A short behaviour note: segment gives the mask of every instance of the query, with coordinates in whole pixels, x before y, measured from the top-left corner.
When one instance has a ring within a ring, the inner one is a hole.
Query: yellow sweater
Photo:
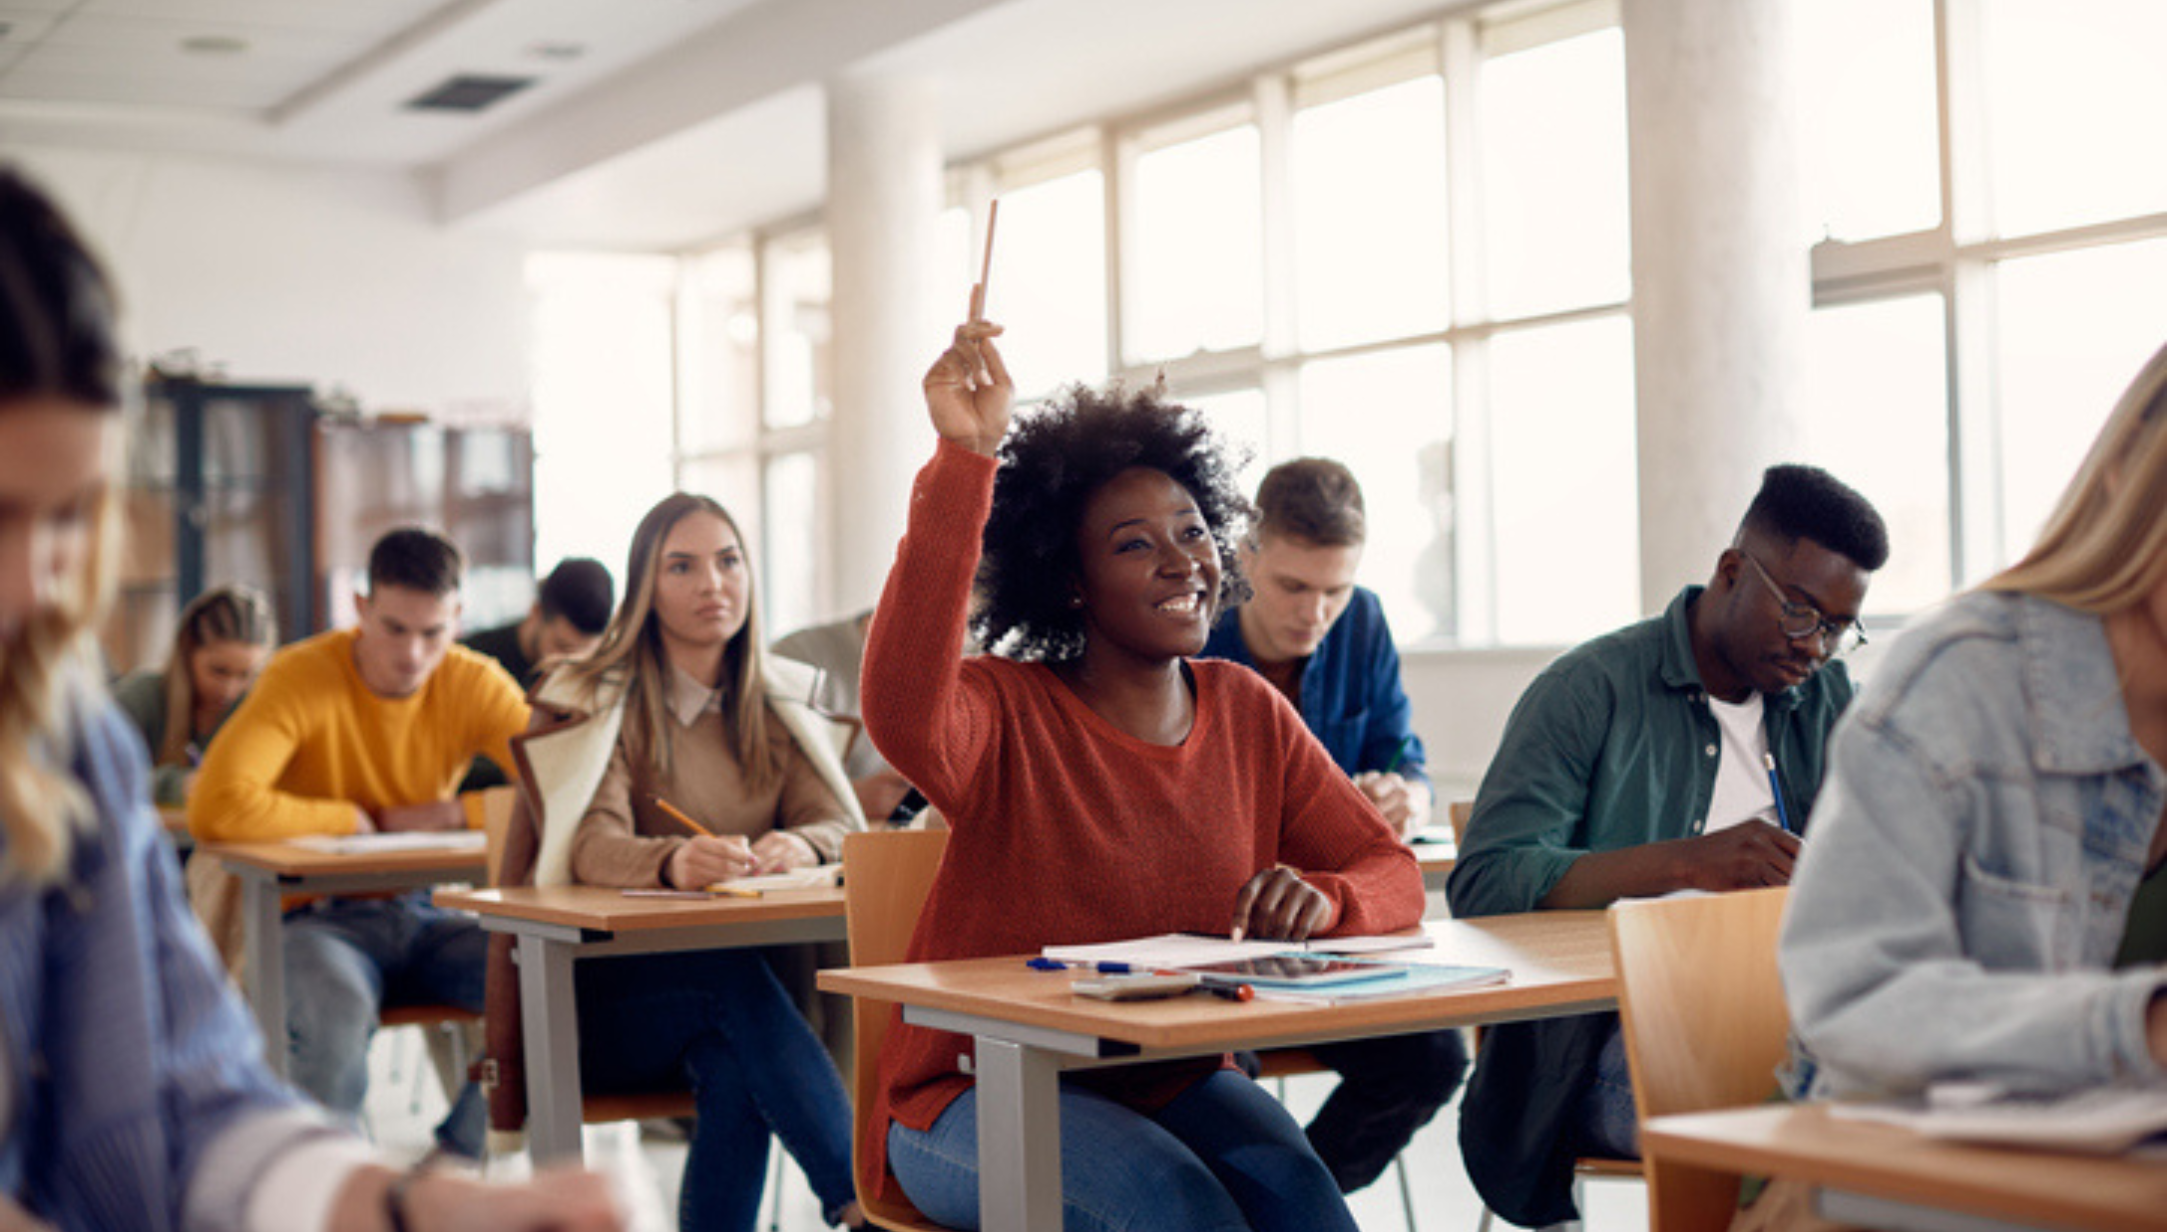
[[[210,746],[189,801],[189,828],[200,841],[261,841],[307,834],[346,834],[355,831],[355,806],[367,811],[450,799],[474,756],[486,755],[510,772],[509,738],[525,729],[529,712],[522,691],[498,663],[456,644],[415,694],[401,698],[383,698],[367,688],[353,662],[354,630],[319,634],[279,651]],[[479,810],[469,809],[471,826]]]

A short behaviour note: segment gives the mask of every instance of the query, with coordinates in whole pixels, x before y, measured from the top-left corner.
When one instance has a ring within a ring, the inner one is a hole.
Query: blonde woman
[[[761,648],[750,559],[733,518],[712,499],[678,492],[645,515],[631,542],[625,596],[592,656],[559,668],[537,689],[533,731],[517,743],[527,792],[506,845],[505,882],[689,889],[744,875],[806,867],[839,859],[842,836],[864,823],[823,721],[805,705],[810,681],[772,682]],[[582,1082],[590,1093],[692,1085],[698,1110],[681,1193],[680,1226],[688,1232],[753,1228],[772,1132],[800,1163],[831,1222],[859,1223],[850,1168],[848,1104],[834,1064],[761,955],[747,949],[620,958],[577,971]],[[507,1131],[524,1122],[524,1089],[517,1065],[516,979],[502,938],[490,953],[490,1031],[501,1077],[492,1101],[493,1122]]]
[[[303,1104],[261,1064],[262,1043],[192,920],[147,801],[143,750],[99,685],[91,633],[106,604],[120,372],[107,281],[67,223],[37,189],[0,167],[0,1228],[160,1232],[188,1228],[427,1232],[621,1228],[599,1177],[553,1172],[520,1187],[495,1187],[448,1176],[399,1175]]]
[[[1779,956],[1798,1038],[1815,1064],[1801,1068],[1799,1087],[1815,1096],[1910,1094],[1943,1080],[1981,1080],[2020,1092],[2055,1093],[2113,1084],[2167,1084],[2167,708],[2167,349],[2161,349],[2123,395],[2034,548],[2014,566],[1917,623],[1888,654],[1838,730],[1830,770],[1795,880]]]
[[[143,669],[124,676],[114,687],[115,699],[143,736],[152,759],[154,799],[163,806],[184,804],[205,747],[260,673],[277,642],[276,617],[266,596],[249,586],[231,585],[208,589],[184,607],[177,624],[172,652],[162,668]]]

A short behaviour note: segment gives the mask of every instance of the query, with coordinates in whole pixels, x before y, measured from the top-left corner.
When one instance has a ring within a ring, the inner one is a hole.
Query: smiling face
[[[107,435],[116,418],[91,405],[60,398],[34,398],[0,406],[0,640],[12,640],[27,621],[61,606],[70,590],[78,585],[91,553],[98,504],[106,486]]]
[[[1244,547],[1244,570],[1254,589],[1253,597],[1239,609],[1240,632],[1251,656],[1260,662],[1277,663],[1304,658],[1314,653],[1351,600],[1362,544],[1321,545],[1297,536],[1264,534],[1255,545]]]
[[[1696,657],[1709,692],[1728,701],[1742,700],[1747,690],[1774,694],[1803,683],[1825,663],[1834,648],[1818,633],[1788,638],[1779,627],[1782,602],[1812,606],[1831,622],[1855,621],[1861,613],[1871,574],[1846,556],[1803,536],[1787,545],[1777,538],[1748,534],[1740,548],[1727,549],[1719,560],[1716,576],[1701,602],[1713,602],[1705,625],[1696,620]],[[1755,560],[1767,571],[1766,581],[1755,575]]]
[[[1092,653],[1116,650],[1151,663],[1200,653],[1216,614],[1222,572],[1217,545],[1191,493],[1162,471],[1138,467],[1121,471],[1086,501],[1076,536],[1081,572],[1075,583]]]
[[[725,520],[705,510],[697,510],[681,518],[665,535],[654,585],[652,613],[666,650],[674,661],[701,658],[728,644],[745,626],[750,608],[750,570],[737,534]]]

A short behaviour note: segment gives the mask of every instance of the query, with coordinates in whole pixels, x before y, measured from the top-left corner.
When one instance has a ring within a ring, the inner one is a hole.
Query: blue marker
[[[1771,754],[1764,754],[1764,759],[1781,828],[1788,833],[1797,834],[1789,819],[1775,760]]]
[[[1027,960],[1026,966],[1034,970],[1043,971],[1064,971],[1068,969],[1068,964],[1060,960],[1044,957],[1034,957]]]

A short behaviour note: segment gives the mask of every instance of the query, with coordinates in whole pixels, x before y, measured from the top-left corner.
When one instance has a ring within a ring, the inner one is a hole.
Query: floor
[[[402,1158],[418,1158],[430,1145],[429,1130],[444,1109],[444,1096],[428,1063],[419,1028],[382,1032],[372,1053],[372,1083],[368,1105],[370,1126],[380,1142]],[[640,1134],[637,1126],[627,1123],[587,1128],[587,1161],[613,1177],[632,1215],[634,1232],[673,1232],[674,1207],[686,1146]],[[1461,1167],[1457,1143],[1457,1108],[1454,1104],[1420,1133],[1404,1155],[1419,1228],[1427,1232],[1474,1232],[1482,1211]],[[1601,1181],[1586,1185],[1584,1204],[1588,1232],[1647,1232],[1645,1189],[1638,1181]],[[1364,1232],[1399,1232],[1407,1228],[1396,1178],[1389,1170],[1383,1179],[1350,1199],[1352,1208]],[[784,1166],[777,1232],[816,1232],[823,1227],[818,1204],[793,1164]],[[1285,1099],[1298,1118],[1306,1119],[1331,1091],[1330,1075],[1307,1075],[1287,1079]],[[524,1155],[490,1161],[487,1173],[493,1177],[517,1177],[528,1168]],[[772,1186],[762,1205],[764,1229],[769,1211],[777,1210]]]

